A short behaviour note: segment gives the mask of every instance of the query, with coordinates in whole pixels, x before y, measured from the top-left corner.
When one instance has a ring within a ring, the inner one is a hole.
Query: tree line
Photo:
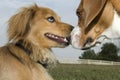
[[[101,60],[115,61],[120,61],[120,56],[118,55],[119,49],[117,46],[112,43],[106,43],[101,47],[101,51],[97,53],[95,53],[95,51],[91,49],[84,51],[80,57],[78,58],[81,59],[88,59]]]

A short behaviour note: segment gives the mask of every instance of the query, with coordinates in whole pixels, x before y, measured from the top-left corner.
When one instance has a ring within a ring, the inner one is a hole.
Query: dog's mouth
[[[111,38],[110,38],[105,35],[103,35],[99,36],[96,40],[93,41],[95,42],[90,43],[89,42],[87,46],[86,44],[86,46],[81,48],[82,50],[86,50],[96,46],[96,45],[100,45],[103,41],[104,43],[104,40],[111,40]],[[119,39],[117,38],[112,38],[115,39]]]
[[[68,45],[70,44],[70,37],[64,37],[53,34],[49,33],[45,33],[45,36],[51,40],[55,41],[56,42],[61,44]]]

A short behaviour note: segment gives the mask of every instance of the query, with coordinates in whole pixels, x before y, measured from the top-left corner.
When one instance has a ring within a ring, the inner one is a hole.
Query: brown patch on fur
[[[119,15],[120,17],[120,0],[110,0],[116,11],[117,11]]]
[[[54,80],[49,75],[42,65],[43,64],[52,64],[56,62],[56,60],[52,52],[51,48],[54,47],[62,47],[62,48],[67,46],[69,41],[64,40],[62,39],[68,38],[73,27],[71,25],[61,22],[57,14],[53,11],[47,8],[39,7],[35,4],[35,5],[28,7],[22,8],[21,11],[11,17],[8,22],[8,37],[9,41],[8,44],[0,48],[0,80],[8,79],[11,80]],[[51,35],[52,33],[52,37]]]
[[[114,11],[112,4],[110,1],[107,1],[106,4],[104,2],[105,6],[103,6],[102,5],[101,10],[97,10],[100,12],[96,12],[100,14],[94,15],[95,16],[93,20],[91,21],[90,21],[89,25],[87,25],[86,20],[89,20],[85,17],[89,16],[87,15],[89,10],[92,12],[90,13],[91,15],[93,10],[94,12],[94,9],[85,5],[84,0],[82,0],[80,5],[77,10],[77,14],[77,15],[81,17],[79,19],[78,24],[81,29],[80,40],[80,45],[83,46],[84,46],[88,38],[91,38],[93,43],[105,29],[106,30],[111,24],[113,19]],[[86,1],[91,1],[88,4],[95,8],[96,8],[91,2],[92,1],[88,0]],[[97,1],[95,0],[95,2],[99,1],[98,2],[102,0],[97,0]],[[87,9],[87,8],[91,8],[92,9]],[[82,13],[80,15],[78,13]]]

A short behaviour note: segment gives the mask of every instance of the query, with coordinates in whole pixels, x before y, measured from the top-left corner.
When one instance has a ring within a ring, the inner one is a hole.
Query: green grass
[[[96,65],[78,65],[80,64],[76,65],[78,64],[73,65],[67,64],[58,64],[56,67],[49,70],[51,75],[52,75],[55,80],[120,80],[120,66],[102,66],[98,65],[100,66]]]

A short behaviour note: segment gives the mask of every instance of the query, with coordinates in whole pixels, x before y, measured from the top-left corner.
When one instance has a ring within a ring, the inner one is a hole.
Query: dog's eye
[[[48,16],[47,20],[52,23],[56,21],[55,20],[53,16],[49,17]]]
[[[82,13],[83,12],[78,12],[76,13],[79,19],[81,19]]]

